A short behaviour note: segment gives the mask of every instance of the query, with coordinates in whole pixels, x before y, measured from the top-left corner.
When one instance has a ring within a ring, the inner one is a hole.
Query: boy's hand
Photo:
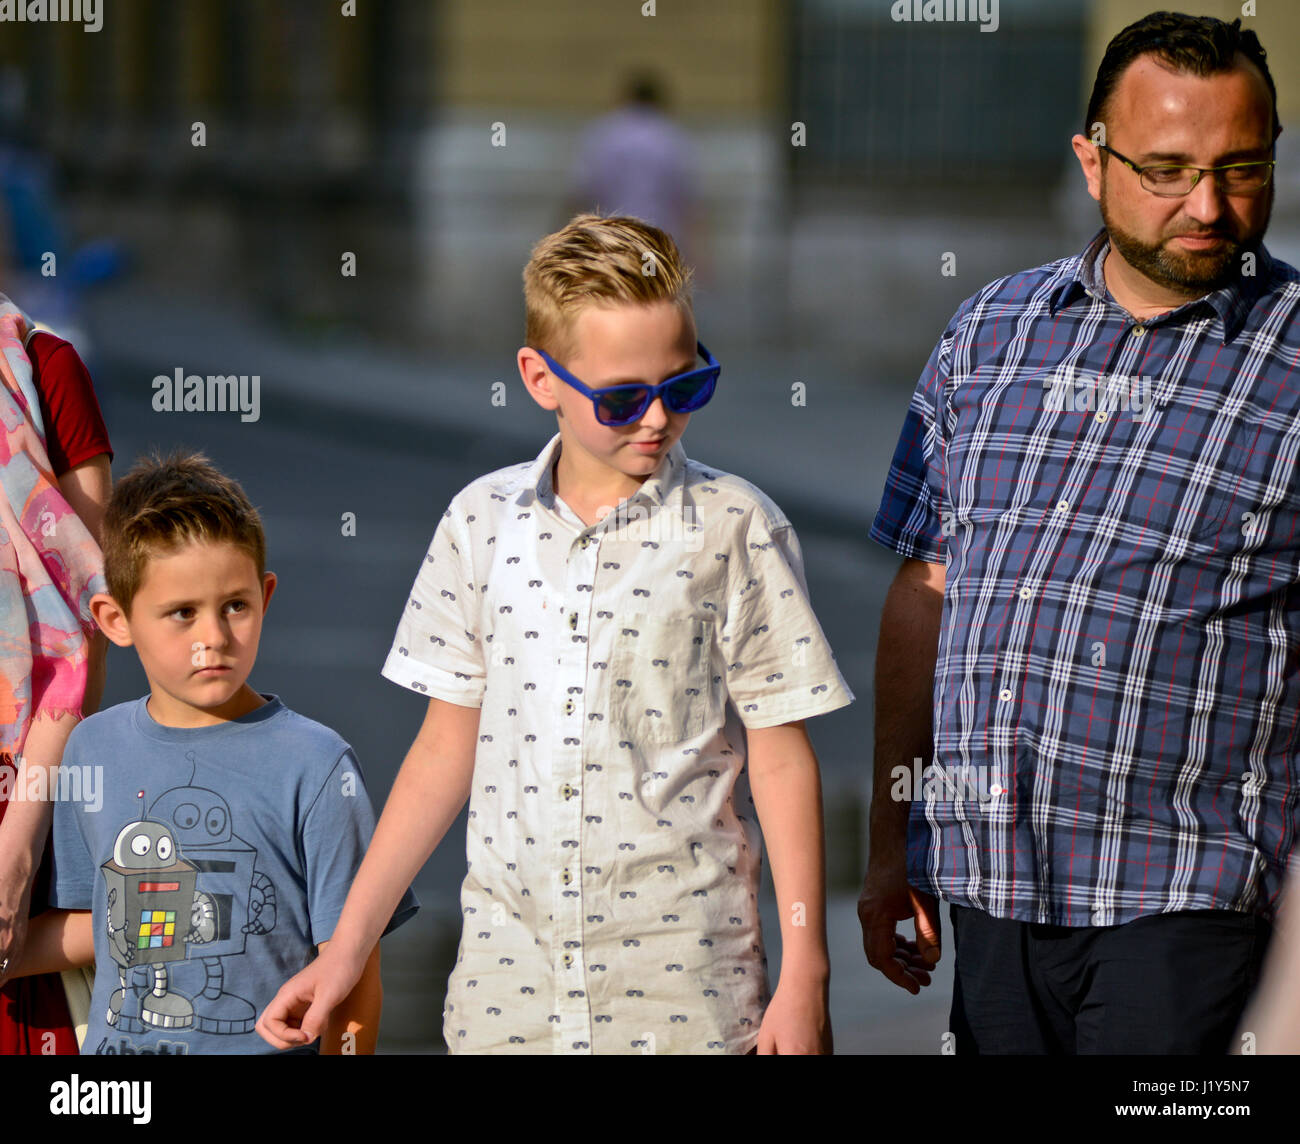
[[[829,1054],[833,1051],[826,982],[811,982],[795,985],[783,979],[778,986],[768,1006],[760,1027],[757,1048],[758,1055],[810,1055]]]
[[[259,1017],[256,1026],[257,1032],[273,1047],[283,1050],[312,1044],[325,1029],[331,1013],[352,992],[365,966],[365,961],[356,962],[330,943],[312,963],[286,982]]]
[[[284,984],[257,1021],[257,1031],[271,1045],[282,1050],[307,1044],[326,1032],[329,1015],[354,991],[370,956],[404,891],[468,800],[478,741],[479,709],[463,707],[431,697],[424,722],[403,762],[331,938],[320,944],[318,959]]]

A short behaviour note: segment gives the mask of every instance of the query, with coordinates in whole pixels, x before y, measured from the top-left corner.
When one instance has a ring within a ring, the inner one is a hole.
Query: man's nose
[[[1226,197],[1219,186],[1216,176],[1210,172],[1204,172],[1185,199],[1186,214],[1196,222],[1207,224],[1218,221],[1226,211]]]

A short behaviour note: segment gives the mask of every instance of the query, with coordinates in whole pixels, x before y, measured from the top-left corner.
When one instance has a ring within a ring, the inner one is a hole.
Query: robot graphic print
[[[271,879],[255,868],[256,850],[233,832],[229,805],[222,796],[207,788],[191,785],[169,789],[154,801],[146,815],[124,825],[116,837],[112,859],[100,865],[107,889],[109,950],[118,973],[118,988],[112,993],[105,1018],[109,1027],[123,1034],[190,1029],[212,1034],[243,1034],[255,1029],[256,1007],[248,1000],[226,990],[223,960],[243,954],[249,939],[272,932],[276,922],[276,893]],[[203,976],[182,987],[178,980],[197,961]]]

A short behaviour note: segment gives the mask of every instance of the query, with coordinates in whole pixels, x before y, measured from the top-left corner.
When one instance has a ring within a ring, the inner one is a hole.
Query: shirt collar
[[[550,500],[554,495],[552,470],[561,450],[561,436],[558,432],[546,445],[534,461],[525,466],[507,470],[495,484],[498,492],[508,496],[518,496],[523,500]],[[662,507],[672,500],[681,501],[679,493],[684,488],[687,457],[679,439],[662,459],[654,472],[645,480],[637,491],[627,499],[627,503],[641,502]]]
[[[1272,276],[1273,260],[1261,243],[1255,251],[1256,259],[1253,275],[1238,275],[1234,281],[1202,298],[1191,301],[1154,319],[1147,324],[1164,321],[1194,306],[1209,305],[1221,320],[1224,330],[1223,343],[1230,341],[1242,328],[1256,300]],[[1059,281],[1050,291],[1048,301],[1051,314],[1055,314],[1083,294],[1117,307],[1106,286],[1102,266],[1110,248],[1108,232],[1103,228],[1097,232],[1078,256],[1064,263]]]

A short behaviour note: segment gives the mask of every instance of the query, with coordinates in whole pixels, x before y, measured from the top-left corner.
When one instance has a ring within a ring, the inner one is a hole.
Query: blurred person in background
[[[700,236],[697,222],[695,156],[689,135],[668,116],[663,85],[655,73],[643,72],[629,76],[624,85],[622,105],[590,125],[582,136],[572,180],[569,215],[590,211],[604,215],[626,215],[642,219],[676,236],[683,255],[699,269]]]
[[[53,330],[76,345],[81,356],[93,360],[90,340],[83,316],[82,296],[85,289],[121,275],[127,260],[121,245],[112,237],[98,237],[74,247],[60,206],[56,166],[43,147],[40,133],[31,116],[27,79],[18,68],[0,68],[0,247],[6,276],[0,286],[9,296],[22,299],[24,311],[43,328]]]

